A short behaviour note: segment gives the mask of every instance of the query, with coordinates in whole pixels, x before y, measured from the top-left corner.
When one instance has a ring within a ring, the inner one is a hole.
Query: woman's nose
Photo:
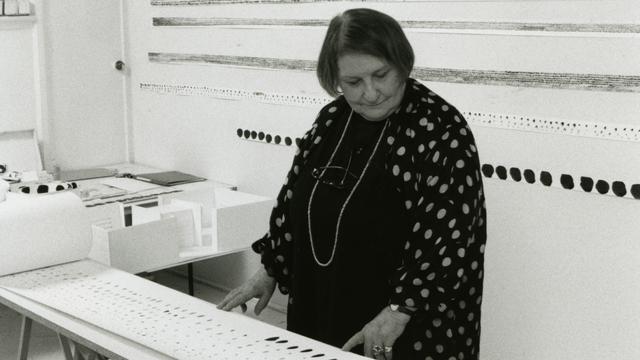
[[[373,82],[369,81],[365,81],[364,84],[363,95],[363,99],[367,102],[371,104],[375,103],[379,97],[379,93],[377,88],[375,87]]]

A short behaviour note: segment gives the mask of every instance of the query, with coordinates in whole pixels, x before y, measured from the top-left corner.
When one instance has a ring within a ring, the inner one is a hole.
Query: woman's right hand
[[[254,314],[259,315],[266,306],[271,298],[275,289],[276,281],[273,277],[269,276],[263,266],[260,266],[259,270],[248,280],[242,285],[234,289],[225,297],[221,303],[217,305],[217,308],[225,311],[229,311],[240,305],[244,313],[247,309],[246,302],[255,297],[259,299],[254,309]]]

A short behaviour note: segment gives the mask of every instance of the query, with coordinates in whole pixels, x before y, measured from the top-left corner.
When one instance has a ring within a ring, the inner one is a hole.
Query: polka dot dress
[[[403,101],[397,112],[390,117],[379,151],[384,153],[384,169],[389,175],[391,183],[402,199],[402,216],[407,228],[397,236],[398,254],[390,254],[390,258],[397,259],[397,263],[387,275],[388,285],[388,303],[399,304],[416,309],[403,334],[394,345],[394,359],[478,359],[479,349],[483,272],[483,258],[486,236],[486,211],[477,149],[471,132],[464,119],[456,109],[426,87],[412,79],[408,79]],[[269,233],[253,244],[254,251],[262,254],[262,262],[270,275],[275,277],[282,292],[289,293],[292,285],[295,241],[289,213],[294,188],[312,153],[337,127],[332,125],[345,121],[350,109],[344,98],[340,97],[322,109],[312,127],[302,139],[271,216]],[[294,304],[296,298],[290,297],[290,304]]]

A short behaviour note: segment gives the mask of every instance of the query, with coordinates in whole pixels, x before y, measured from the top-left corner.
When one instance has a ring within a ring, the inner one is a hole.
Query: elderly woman
[[[322,109],[312,127],[303,137],[270,219],[270,231],[252,247],[261,256],[263,267],[247,282],[227,295],[218,307],[228,311],[254,297],[259,297],[255,310],[258,314],[267,304],[276,286],[289,297],[287,324],[289,330],[375,359],[478,359],[484,247],[486,235],[484,198],[477,151],[471,131],[460,113],[442,98],[409,76],[414,62],[413,51],[399,24],[389,16],[370,9],[351,9],[331,20],[319,57],[317,73],[321,86],[336,99]]]

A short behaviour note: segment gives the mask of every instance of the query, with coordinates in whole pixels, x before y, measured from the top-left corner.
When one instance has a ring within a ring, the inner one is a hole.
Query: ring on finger
[[[382,354],[385,349],[380,345],[373,345],[372,348],[372,352],[374,356],[378,356]]]

